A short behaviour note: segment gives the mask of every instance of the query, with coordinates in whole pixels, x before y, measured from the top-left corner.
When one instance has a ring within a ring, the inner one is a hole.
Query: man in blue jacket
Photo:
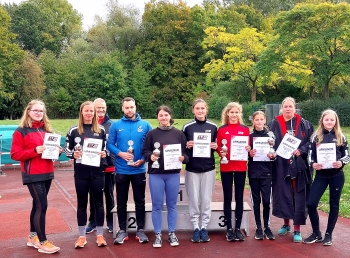
[[[122,109],[124,116],[119,120],[113,123],[110,129],[107,143],[107,147],[110,152],[115,155],[116,173],[117,210],[119,225],[120,229],[117,234],[114,244],[123,244],[124,240],[128,240],[128,234],[126,230],[127,226],[127,205],[129,188],[130,182],[132,187],[135,205],[137,229],[136,236],[140,243],[145,243],[149,241],[143,230],[145,218],[145,198],[146,176],[146,169],[144,157],[142,155],[142,148],[146,135],[152,128],[149,123],[141,119],[140,115],[136,111],[135,99],[127,97],[122,100]]]

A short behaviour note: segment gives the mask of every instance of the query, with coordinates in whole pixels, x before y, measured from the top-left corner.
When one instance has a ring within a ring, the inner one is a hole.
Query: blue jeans
[[[152,219],[154,230],[156,234],[161,232],[162,226],[162,210],[164,193],[165,191],[166,199],[167,212],[168,228],[168,232],[174,232],[176,227],[177,217],[177,208],[176,206],[178,195],[180,183],[180,173],[174,174],[149,174],[149,184],[152,202]]]

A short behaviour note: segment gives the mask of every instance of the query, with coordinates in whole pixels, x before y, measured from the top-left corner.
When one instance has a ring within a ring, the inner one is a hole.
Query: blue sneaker
[[[200,232],[198,228],[196,228],[193,233],[193,235],[191,239],[191,241],[195,243],[199,243],[201,239],[200,234]]]
[[[96,231],[96,225],[95,221],[90,221],[88,225],[85,230],[86,233],[92,233],[95,229]]]
[[[113,222],[107,222],[107,228],[109,233],[113,233]]]
[[[210,240],[208,233],[208,231],[204,228],[203,227],[200,231],[200,238],[202,242],[209,242]]]
[[[278,230],[278,234],[281,235],[285,235],[290,232],[291,232],[290,227],[289,225],[284,225],[281,227],[282,228]]]
[[[293,242],[299,243],[302,242],[302,237],[300,232],[298,231],[294,231]]]

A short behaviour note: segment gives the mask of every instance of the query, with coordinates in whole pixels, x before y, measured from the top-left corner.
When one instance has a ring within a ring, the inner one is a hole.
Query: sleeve
[[[305,127],[307,131],[307,135],[304,137],[307,137],[307,139],[303,144],[299,146],[298,150],[299,150],[302,156],[307,156],[309,151],[311,140],[311,136],[313,135],[314,131],[313,125],[307,121],[305,120],[304,120],[306,125]]]
[[[181,143],[182,153],[184,157],[184,159],[182,163],[187,164],[189,162],[189,158],[188,149],[186,147],[187,140],[185,136],[182,131],[180,131],[181,135]]]
[[[18,161],[23,161],[31,159],[38,156],[38,155],[35,150],[35,148],[26,149],[26,145],[23,137],[21,133],[17,130],[13,133],[13,134],[11,150],[10,153],[11,159]]]
[[[312,165],[317,162],[316,147],[316,143],[315,136],[313,136],[310,142],[310,146],[308,156],[308,162],[310,167],[312,168]]]
[[[342,167],[348,163],[349,163],[350,159],[349,153],[348,150],[348,144],[347,139],[344,134],[343,137],[344,142],[342,146],[341,147],[341,158],[339,159],[343,164],[343,166]]]
[[[142,154],[145,159],[146,162],[152,162],[150,158],[153,152],[152,147],[152,135],[151,131],[147,133],[143,146],[142,150]]]
[[[114,122],[110,128],[109,134],[107,142],[107,148],[113,155],[118,156],[118,154],[122,151],[117,147],[116,142],[117,144],[117,129],[116,122]]]
[[[69,158],[74,159],[74,136],[72,134],[73,132],[74,131],[69,129],[66,136],[66,142],[64,150],[65,155]]]

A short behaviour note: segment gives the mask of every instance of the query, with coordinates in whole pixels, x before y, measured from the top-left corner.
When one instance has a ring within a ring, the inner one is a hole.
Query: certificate
[[[43,144],[46,148],[43,152],[41,156],[44,159],[50,159],[57,160],[59,157],[59,148],[61,139],[61,135],[57,134],[49,133],[45,133],[44,140],[44,144]]]
[[[230,160],[243,161],[247,161],[248,157],[248,153],[245,148],[247,145],[248,147],[249,136],[233,136],[231,137],[230,148]]]
[[[164,168],[164,170],[166,170],[181,169],[182,167],[182,163],[183,162],[179,161],[179,158],[182,154],[181,148],[181,144],[170,144],[168,145],[164,145],[163,148]]]
[[[318,163],[322,164],[322,169],[326,169],[333,168],[333,167],[332,163],[336,161],[336,144],[334,143],[324,143],[320,144],[317,144],[316,148],[317,162]]]
[[[288,159],[290,159],[294,151],[297,150],[301,141],[301,140],[297,138],[292,135],[288,134],[286,134],[282,140],[276,152],[276,154],[283,158]]]
[[[193,157],[197,157],[210,158],[211,152],[210,143],[211,145],[211,133],[194,133],[194,139],[193,137],[194,142],[193,149]]]
[[[99,167],[100,165],[101,158],[100,153],[102,149],[102,139],[86,138],[84,141],[81,163],[87,165],[92,166]]]
[[[268,143],[268,141],[269,137],[254,137],[253,140],[253,149],[257,150],[253,158],[253,161],[271,161],[269,157],[267,156],[270,150],[270,146]]]

